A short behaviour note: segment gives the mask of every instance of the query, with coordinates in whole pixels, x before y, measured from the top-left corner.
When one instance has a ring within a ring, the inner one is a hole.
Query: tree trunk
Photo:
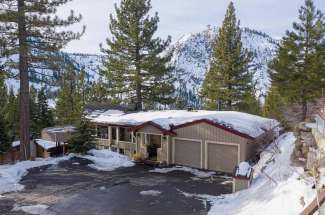
[[[137,80],[136,91],[136,111],[141,111],[143,110],[142,101],[142,96],[141,81]],[[141,78],[139,72],[137,76],[140,76],[138,77],[136,78],[139,79]]]
[[[19,45],[19,62],[20,84],[20,160],[26,160],[30,158],[30,137],[29,122],[30,118],[29,105],[29,86],[28,69],[27,54],[26,33],[25,14],[24,10],[25,4],[24,0],[18,0],[18,23]]]
[[[301,105],[302,111],[301,120],[304,121],[306,120],[307,116],[307,107],[308,109],[307,105],[307,101],[303,100]]]
[[[142,111],[143,109],[143,104],[142,106],[143,101],[142,94],[142,80],[141,73],[140,60],[141,62],[140,55],[140,49],[138,43],[136,46],[136,63],[135,61],[136,67],[136,111]]]

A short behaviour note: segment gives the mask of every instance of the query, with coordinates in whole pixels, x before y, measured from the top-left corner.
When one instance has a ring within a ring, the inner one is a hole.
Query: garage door
[[[231,173],[233,172],[236,165],[238,165],[238,145],[235,145],[211,143],[207,142],[207,151],[208,157],[207,159],[208,169],[218,171],[226,172]]]
[[[197,168],[201,168],[201,141],[197,141],[181,139],[176,139],[175,137],[174,142],[174,163],[177,164],[184,165]]]

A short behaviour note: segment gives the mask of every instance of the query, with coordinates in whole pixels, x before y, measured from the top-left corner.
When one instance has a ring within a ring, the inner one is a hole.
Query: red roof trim
[[[250,135],[245,134],[233,129],[231,129],[219,124],[207,119],[199,119],[194,121],[182,124],[172,127],[172,131],[176,129],[177,129],[193,125],[201,123],[206,123],[213,126],[224,130],[234,134],[241,137],[252,140],[256,139],[255,138],[250,136]]]
[[[172,131],[165,129],[156,123],[152,122],[153,121],[149,121],[147,122],[146,122],[137,126],[133,127],[132,130],[135,131],[136,131],[148,125],[152,126],[158,129],[159,130],[164,134],[170,135],[172,136],[176,135],[176,133]]]

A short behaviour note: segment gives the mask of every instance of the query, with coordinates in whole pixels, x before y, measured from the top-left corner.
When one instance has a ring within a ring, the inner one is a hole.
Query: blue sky
[[[208,25],[216,26],[220,26],[224,17],[229,0],[152,0],[153,10],[158,12],[160,17],[159,29],[157,35],[163,38],[167,37],[167,35],[171,35],[174,42],[184,34],[198,32],[206,29]],[[237,12],[237,16],[241,21],[241,26],[250,28],[262,31],[276,38],[279,38],[284,35],[285,30],[291,28],[292,22],[297,19],[299,7],[304,3],[304,0],[236,0],[234,1]],[[81,40],[71,42],[65,50],[70,52],[93,53],[99,53],[99,44],[104,42],[109,34],[108,26],[109,22],[108,15],[114,11],[114,4],[120,0],[75,0],[60,10],[60,15],[65,15],[70,9],[74,9],[76,13],[81,13],[83,16],[82,24],[87,25],[86,33]],[[314,0],[317,7],[325,12],[325,0]],[[82,27],[76,24],[73,29],[77,30]]]

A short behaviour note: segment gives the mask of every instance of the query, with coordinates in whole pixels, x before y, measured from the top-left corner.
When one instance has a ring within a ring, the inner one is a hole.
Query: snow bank
[[[89,155],[83,156],[81,157],[92,161],[95,164],[89,164],[90,167],[100,171],[112,171],[118,168],[123,167],[129,167],[134,166],[134,164],[127,156],[119,154],[120,153],[113,152],[109,150],[96,150],[94,149],[89,151]]]
[[[24,186],[20,184],[19,183],[23,176],[27,175],[29,169],[46,165],[52,165],[57,164],[61,161],[70,159],[69,155],[64,157],[57,158],[39,159],[35,161],[24,161],[11,165],[0,165],[0,194],[10,192],[23,190]]]
[[[37,205],[24,206],[14,205],[14,209],[13,207],[12,211],[22,211],[29,214],[36,215],[54,215],[55,213],[48,211],[49,206],[41,204],[37,204]]]
[[[266,215],[295,215],[300,213],[304,207],[301,203],[301,198],[302,196],[306,205],[314,199],[315,195],[315,190],[311,189],[312,185],[312,180],[302,179],[303,169],[301,168],[292,167],[291,164],[290,158],[293,151],[295,138],[292,132],[281,135],[277,141],[281,153],[274,153],[274,149],[270,148],[263,153],[259,164],[254,167],[254,181],[252,185],[249,189],[232,194],[220,196],[222,198],[214,200],[213,206],[209,212],[210,215],[257,215],[261,214]],[[268,176],[273,179],[271,180],[267,177]],[[263,168],[263,174],[261,172]]]
[[[156,190],[149,190],[145,191],[141,191],[140,194],[140,195],[144,195],[147,196],[145,195],[153,196],[157,196],[161,194],[161,192]]]
[[[177,126],[183,124],[203,119],[212,121],[213,122],[248,135],[252,137],[256,137],[264,133],[265,131],[270,129],[278,125],[278,122],[275,120],[265,118],[245,113],[230,111],[206,111],[202,110],[196,111],[174,110],[168,110],[164,111],[154,111],[142,112],[120,115],[106,115],[102,114],[97,117],[92,119],[92,121],[100,123],[107,123],[123,125],[140,125],[147,122],[152,122],[158,125],[167,130],[171,130],[173,126]]]
[[[214,173],[216,172],[210,172],[202,171],[188,167],[178,166],[174,166],[176,167],[166,168],[156,168],[154,169],[149,171],[149,172],[158,173],[168,173],[174,171],[181,171],[188,172],[200,178],[205,178],[210,177],[216,174]]]
[[[249,177],[251,175],[251,171],[252,169],[250,165],[248,165],[250,164],[246,162],[242,162],[238,165],[238,169],[236,171],[236,176],[242,176]]]

